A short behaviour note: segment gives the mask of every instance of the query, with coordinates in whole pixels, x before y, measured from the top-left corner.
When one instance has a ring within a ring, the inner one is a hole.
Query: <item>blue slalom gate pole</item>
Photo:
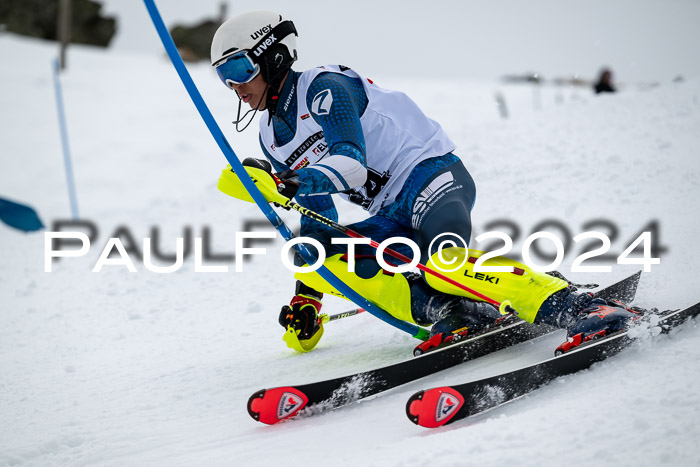
[[[155,4],[154,0],[144,0],[147,10],[170,59],[196,108],[225,157],[262,212],[287,241],[295,237],[292,232],[274,211],[251,179],[223,134],[203,99],[185,66]],[[428,339],[428,331],[410,323],[398,319],[371,303],[331,273],[324,265],[317,270],[320,276],[346,297],[378,318],[420,339]],[[304,245],[300,243],[294,246],[307,264],[314,264],[317,260]]]
[[[53,70],[54,84],[57,108],[59,124],[61,136],[65,169],[72,215],[74,220],[79,220],[78,206],[70,152],[65,114],[59,72],[60,74],[58,58],[53,59]]]

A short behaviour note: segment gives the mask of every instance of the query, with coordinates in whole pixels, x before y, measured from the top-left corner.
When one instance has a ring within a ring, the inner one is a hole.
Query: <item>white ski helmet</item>
[[[231,88],[231,83],[239,83],[251,80],[260,73],[268,84],[274,85],[280,82],[297,58],[296,43],[295,37],[297,32],[292,21],[283,19],[280,14],[270,11],[250,11],[234,17],[223,23],[217,30],[213,38],[211,48],[211,60],[212,66],[216,67],[220,77],[227,86]],[[235,54],[237,58],[245,54],[244,62],[250,65],[246,71],[243,66],[243,76],[234,74],[228,81],[225,75],[226,67],[224,66]]]

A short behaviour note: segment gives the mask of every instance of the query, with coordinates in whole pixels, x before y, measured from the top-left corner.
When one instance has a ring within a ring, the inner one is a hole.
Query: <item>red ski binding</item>
[[[417,357],[427,352],[435,350],[440,347],[447,344],[457,342],[467,336],[468,332],[465,327],[464,330],[460,332],[456,332],[445,336],[445,333],[439,333],[434,335],[429,339],[417,345],[413,351],[413,355]]]

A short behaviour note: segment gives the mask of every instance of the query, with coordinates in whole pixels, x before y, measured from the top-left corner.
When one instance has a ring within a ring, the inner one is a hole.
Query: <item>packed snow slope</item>
[[[131,235],[140,251],[143,238],[158,236],[158,249],[171,254],[188,227],[195,238],[209,230],[211,254],[233,254],[236,234],[250,221],[265,221],[255,206],[227,197],[216,190],[217,176],[226,163],[197,114],[170,64],[163,57],[129,56],[76,47],[69,54],[69,69],[62,78],[81,218],[100,228],[86,257],[54,260],[51,272],[44,272],[44,234],[24,234],[0,224],[0,466],[158,466],[377,465],[698,465],[700,429],[700,329],[691,322],[672,335],[647,339],[620,355],[477,418],[432,431],[411,425],[404,413],[405,400],[418,389],[492,375],[549,357],[563,338],[563,333],[492,355],[339,410],[270,427],[251,421],[245,407],[249,395],[263,387],[305,383],[408,359],[415,340],[366,314],[330,324],[317,350],[301,356],[284,347],[276,314],[293,294],[293,279],[280,260],[281,240],[266,245],[267,254],[245,263],[243,272],[236,273],[233,261],[204,263],[209,266],[229,266],[229,273],[196,272],[192,254],[179,271],[167,275],[152,272],[134,255],[135,273],[122,266],[105,266],[100,273],[91,272],[110,236],[119,228]],[[613,234],[611,273],[570,273],[581,247],[572,243],[559,270],[576,281],[610,283],[638,269],[613,262],[648,223],[656,221],[661,263],[642,276],[636,305],[678,308],[698,301],[700,166],[700,82],[666,83],[647,89],[627,88],[618,94],[595,97],[587,89],[504,86],[499,83],[412,81],[405,77],[374,77],[380,85],[405,91],[448,130],[479,187],[474,214],[476,234],[493,227],[490,222],[507,218],[520,229],[514,250],[545,220],[557,220],[571,231],[551,230],[563,239],[591,229]],[[0,196],[36,207],[50,231],[54,221],[70,217],[50,68],[55,45],[0,34]],[[255,125],[241,135],[231,128],[237,101],[206,64],[188,67],[239,157],[260,156]],[[492,97],[502,92],[511,117],[502,120]],[[323,304],[327,312],[340,312],[352,305],[331,297]],[[342,206],[341,223],[360,220],[363,212]],[[296,213],[282,213],[292,227],[300,224]]]

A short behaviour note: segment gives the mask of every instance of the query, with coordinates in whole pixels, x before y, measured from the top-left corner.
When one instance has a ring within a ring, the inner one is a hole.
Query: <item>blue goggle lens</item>
[[[253,63],[246,52],[241,52],[233,55],[224,62],[216,67],[217,74],[225,85],[231,88],[233,84],[243,84],[249,82],[259,74],[260,70],[260,66]]]

